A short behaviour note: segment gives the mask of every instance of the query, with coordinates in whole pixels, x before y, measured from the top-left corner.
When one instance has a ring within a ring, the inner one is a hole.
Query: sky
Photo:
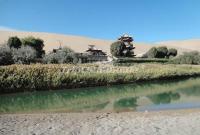
[[[5,30],[31,31],[38,32],[46,32],[63,34],[74,35],[78,35],[95,38],[113,40],[125,33],[132,35],[137,42],[156,42],[170,40],[174,40],[193,39],[200,38],[200,0],[123,0],[125,1],[119,0],[0,0],[0,29]]]

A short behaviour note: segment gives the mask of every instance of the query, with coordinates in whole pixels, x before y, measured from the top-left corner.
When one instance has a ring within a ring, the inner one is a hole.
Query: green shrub
[[[170,61],[168,59],[150,58],[127,58],[122,57],[118,58],[119,59],[113,61],[113,65],[116,66],[132,66],[139,63],[166,63]]]
[[[60,53],[50,53],[44,57],[44,63],[51,64],[59,64],[70,63],[74,63],[74,62],[76,58],[75,54],[74,53],[70,53],[66,54],[62,52],[58,52]]]
[[[43,59],[44,63],[49,64],[58,64],[59,62],[59,58],[57,54],[55,53],[51,53],[53,52],[50,53],[46,55],[45,56]]]
[[[147,53],[142,56],[145,58],[156,58],[158,53],[157,48],[156,47],[152,47]]]
[[[157,47],[157,53],[156,58],[165,58],[167,56],[168,52],[168,51],[167,47],[163,46],[159,47]]]
[[[63,47],[62,50],[63,52],[68,53],[74,53],[74,50],[70,49],[72,48],[67,47]]]
[[[8,65],[13,64],[12,53],[11,49],[7,46],[5,45],[1,45],[0,50],[0,65]]]
[[[112,56],[119,57],[133,57],[134,55],[133,48],[134,50],[133,44],[131,44],[128,46],[127,47],[123,41],[117,41],[113,43],[112,43],[110,47],[110,51],[112,55]]]
[[[168,50],[167,57],[173,57],[177,56],[178,51],[176,50],[178,49],[171,48]]]
[[[72,63],[76,63],[78,58],[76,56],[73,50],[67,47],[57,50],[55,51],[57,52],[52,52],[48,54],[44,57],[44,63],[53,64],[57,64]]]
[[[11,48],[20,48],[22,44],[20,40],[17,36],[13,36],[15,37],[9,37],[8,42],[7,40],[7,45]]]
[[[14,63],[19,64],[27,64],[34,63],[37,57],[37,52],[32,47],[26,46],[22,46],[22,47],[18,49],[14,49],[12,50],[12,54],[14,62]]]
[[[171,62],[171,63],[178,64],[190,64],[199,65],[200,63],[200,52],[196,51],[191,51],[193,52],[187,52],[181,55],[176,58],[174,58]]]
[[[173,49],[169,49],[168,51],[167,47],[163,46],[159,47],[153,47],[146,53],[141,57],[146,58],[164,58],[175,57],[177,54],[177,50],[172,48]]]
[[[123,51],[125,48],[125,46],[123,42],[121,41],[117,41],[113,43],[112,42],[110,49],[111,54],[116,57],[123,56]]]
[[[42,58],[45,53],[45,51],[43,49],[44,45],[44,41],[42,39],[31,37],[33,36],[28,36],[30,37],[26,37],[22,39],[22,45],[27,46],[29,46],[35,49],[37,53],[37,58]]]

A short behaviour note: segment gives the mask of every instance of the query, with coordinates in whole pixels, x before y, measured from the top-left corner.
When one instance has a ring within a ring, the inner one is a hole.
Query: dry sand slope
[[[74,113],[36,114],[17,114],[9,115],[11,114],[0,115],[0,134],[3,135],[58,135],[199,135],[200,131],[200,112],[197,108],[197,110],[180,110],[157,112],[140,112],[136,113],[132,112],[122,113]]]
[[[175,47],[184,49],[189,50],[193,50],[200,51],[200,39],[192,39],[194,40],[189,40],[175,41],[166,41],[160,42],[157,44],[166,45],[170,47]]]
[[[110,54],[110,44],[116,39],[113,39],[113,41],[89,38],[87,37],[76,36],[68,35],[55,34],[38,32],[31,32],[11,31],[0,31],[0,44],[6,42],[10,36],[17,36],[21,38],[24,37],[28,36],[32,36],[40,38],[44,40],[45,47],[44,49],[48,52],[55,48],[58,48],[59,46],[59,41],[62,45],[63,46],[67,46],[71,48],[77,52],[83,52],[87,49],[89,44],[97,45],[96,46],[96,47],[103,50],[109,54]],[[166,45],[170,47],[176,48],[180,51],[178,52],[181,53],[185,51],[198,50],[200,51],[200,40],[188,40],[184,41],[178,41],[164,42],[152,44],[144,43],[133,42],[136,47],[135,52],[137,54],[142,54],[149,50],[152,46],[155,46]]]

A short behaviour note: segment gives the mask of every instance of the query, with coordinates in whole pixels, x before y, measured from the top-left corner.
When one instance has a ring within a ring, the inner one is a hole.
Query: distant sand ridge
[[[0,44],[5,43],[8,39],[9,37],[13,36],[17,36],[21,38],[28,36],[33,36],[37,38],[40,38],[44,40],[45,47],[44,48],[46,52],[52,51],[54,49],[59,48],[61,42],[62,47],[67,46],[77,52],[84,52],[88,47],[88,45],[95,45],[97,49],[101,49],[106,52],[109,56],[110,54],[110,46],[111,44],[115,39],[113,41],[109,40],[95,39],[87,37],[76,36],[47,33],[39,32],[31,32],[11,31],[0,31]],[[179,53],[186,52],[194,50],[199,50],[200,52],[200,39],[196,39],[198,40],[194,40],[174,41],[169,41],[156,43],[152,44],[146,43],[142,43],[134,42],[134,46],[137,48],[134,50],[136,55],[140,55],[145,53],[146,52],[153,46],[162,46],[164,45],[169,47],[170,48],[174,48],[178,49]]]

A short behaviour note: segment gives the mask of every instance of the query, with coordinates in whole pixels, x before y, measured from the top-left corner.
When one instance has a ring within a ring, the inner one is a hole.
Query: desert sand
[[[110,54],[110,44],[119,38],[117,36],[116,39],[110,40],[95,39],[87,37],[69,35],[55,34],[39,32],[32,32],[12,31],[0,31],[0,44],[1,44],[5,43],[8,39],[9,37],[13,36],[17,36],[21,38],[28,36],[33,36],[37,38],[40,38],[44,40],[45,47],[44,48],[46,52],[53,51],[51,50],[59,48],[60,43],[62,47],[67,46],[77,52],[83,52],[88,49],[88,45],[96,45],[96,48],[101,49],[106,52],[109,56]],[[137,39],[135,39],[134,45],[136,48],[135,50],[135,54],[139,56],[143,54],[149,50],[152,46],[168,46],[171,48],[177,48],[180,55],[182,52],[186,52],[194,50],[199,50],[200,52],[200,40],[194,40],[174,41],[165,41],[157,43],[143,43],[137,42]]]
[[[177,110],[171,111],[149,112],[136,112],[114,113],[66,113],[32,114],[10,114],[0,115],[0,134],[3,135],[58,135],[196,135],[200,133],[200,109],[194,110]]]
[[[175,41],[165,41],[157,43],[157,44],[161,45],[165,45],[169,47],[174,47],[181,48],[187,50],[193,50],[200,51],[200,39],[191,39],[193,40],[189,40]]]

